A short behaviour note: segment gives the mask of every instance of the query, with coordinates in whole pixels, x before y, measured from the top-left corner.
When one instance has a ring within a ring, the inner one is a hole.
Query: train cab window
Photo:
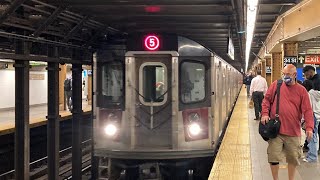
[[[113,63],[108,63],[103,65],[102,70],[102,81],[101,85],[102,90],[102,94],[107,101],[114,102],[121,102],[122,100],[124,88],[123,87],[123,64],[120,62],[111,62]]]
[[[140,69],[139,84],[140,88],[139,88],[141,96],[140,95],[140,100],[143,104],[147,105],[151,105],[151,101],[152,102],[154,106],[161,105],[165,103],[167,96],[166,94],[167,90],[167,70],[165,65],[161,63],[145,63],[141,65]]]
[[[180,67],[181,67],[180,88],[180,98],[183,103],[192,103],[204,100],[205,96],[206,89],[205,86],[205,74],[206,68],[205,70],[205,65],[201,63],[191,62],[183,62]]]

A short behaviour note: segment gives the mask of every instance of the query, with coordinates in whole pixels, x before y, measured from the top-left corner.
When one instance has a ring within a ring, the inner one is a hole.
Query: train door
[[[225,77],[226,75],[225,82],[225,91],[226,107],[226,117],[228,117],[229,113],[229,76],[228,65],[226,65],[225,72]]]
[[[222,65],[220,60],[216,59],[215,64],[216,71],[215,90],[215,113],[216,123],[215,132],[219,132],[219,136],[221,135],[222,131],[222,123],[223,125],[222,118],[222,87],[221,89],[222,81],[221,67]]]
[[[138,89],[135,90],[135,100],[132,105],[135,110],[135,149],[153,148],[168,149],[172,147],[172,102],[171,81],[172,73],[171,69],[172,65],[172,56],[168,55],[136,55],[134,58],[135,64],[134,71],[136,78],[135,85]]]

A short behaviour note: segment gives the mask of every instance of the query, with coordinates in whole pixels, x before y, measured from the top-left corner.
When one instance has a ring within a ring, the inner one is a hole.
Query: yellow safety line
[[[233,112],[221,145],[219,149],[218,153],[210,173],[209,180],[252,180],[252,174],[250,146],[250,141],[249,130],[247,102],[246,90],[243,86],[240,93]]]

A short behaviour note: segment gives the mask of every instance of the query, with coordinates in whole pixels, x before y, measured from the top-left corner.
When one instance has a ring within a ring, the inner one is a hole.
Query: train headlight
[[[188,128],[188,132],[189,130],[190,135],[195,136],[199,135],[201,131],[200,125],[197,123],[193,123],[189,125]]]
[[[105,126],[104,129],[105,134],[112,137],[113,136],[117,133],[118,129],[116,126],[117,125],[111,124],[109,124]]]

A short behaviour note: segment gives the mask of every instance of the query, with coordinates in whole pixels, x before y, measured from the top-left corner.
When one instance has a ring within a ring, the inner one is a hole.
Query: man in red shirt
[[[293,180],[294,178],[296,166],[300,164],[299,159],[302,155],[302,151],[300,146],[301,132],[301,120],[303,115],[306,123],[306,131],[307,139],[310,140],[312,136],[314,124],[313,113],[310,102],[308,93],[304,87],[296,82],[296,67],[289,63],[283,70],[283,83],[280,89],[279,116],[281,123],[280,132],[276,138],[268,140],[269,145],[267,150],[268,156],[268,162],[269,162],[274,180],[278,180],[279,163],[282,158],[282,152],[285,153],[288,164],[288,168],[289,180]],[[262,104],[262,114],[261,123],[264,124],[268,122],[270,118],[274,119],[275,117],[277,96],[276,98],[275,94],[277,86],[277,81],[274,81],[268,89]]]

